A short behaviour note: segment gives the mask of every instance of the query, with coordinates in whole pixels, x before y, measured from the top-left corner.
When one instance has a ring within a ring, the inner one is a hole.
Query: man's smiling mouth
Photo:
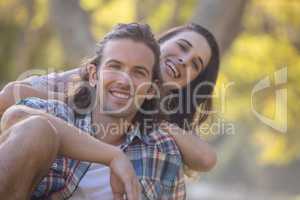
[[[131,96],[129,91],[120,90],[114,89],[110,89],[109,92],[111,95],[117,98],[124,100],[129,100]]]

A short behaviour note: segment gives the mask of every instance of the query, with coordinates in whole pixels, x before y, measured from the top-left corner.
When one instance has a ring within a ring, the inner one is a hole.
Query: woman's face
[[[184,31],[170,38],[166,41],[160,45],[161,53],[161,60],[160,67],[164,86],[173,89],[179,89],[185,86],[193,80],[204,70],[208,63],[210,59],[211,55],[211,50],[206,39],[201,35],[193,31]]]

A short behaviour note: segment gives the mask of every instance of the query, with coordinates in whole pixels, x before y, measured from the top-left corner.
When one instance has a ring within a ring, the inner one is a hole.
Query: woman
[[[187,24],[187,25],[176,27],[161,35],[158,40],[161,50],[161,72],[165,87],[169,88],[169,92],[176,98],[170,98],[168,102],[168,107],[167,111],[171,111],[175,108],[180,108],[170,113],[168,121],[173,125],[167,124],[163,128],[173,135],[182,153],[184,162],[190,169],[198,171],[208,171],[216,164],[216,156],[214,152],[208,144],[204,142],[194,133],[193,129],[198,126],[207,119],[208,115],[212,108],[212,100],[211,96],[216,83],[219,69],[219,49],[215,38],[208,30],[197,24]],[[198,115],[196,113],[196,108],[201,108]]]
[[[208,144],[203,141],[197,136],[189,125],[196,119],[194,125],[198,126],[206,119],[211,108],[212,100],[209,96],[212,94],[217,78],[219,67],[219,55],[218,46],[214,37],[207,29],[195,24],[188,24],[170,30],[159,37],[158,41],[160,45],[161,53],[161,75],[164,81],[163,85],[167,93],[175,94],[176,98],[171,98],[167,100],[168,105],[167,112],[171,111],[176,107],[181,107],[178,111],[169,115],[168,121],[174,125],[163,123],[162,128],[173,135],[179,147],[183,157],[184,163],[191,169],[199,171],[208,171],[216,164],[216,154]],[[54,73],[48,76],[32,77],[24,81],[11,83],[4,88],[0,96],[0,115],[8,107],[14,104],[13,88],[20,87],[19,93],[21,98],[32,96],[43,98],[53,97],[58,98],[62,97],[61,93],[66,93],[70,85],[79,81],[87,79],[87,75],[90,69],[90,64],[83,67],[59,74]],[[196,108],[200,105],[204,109],[199,117],[195,115]],[[196,94],[206,96],[200,99],[195,99]],[[207,82],[210,84],[202,85],[199,89],[199,85]]]

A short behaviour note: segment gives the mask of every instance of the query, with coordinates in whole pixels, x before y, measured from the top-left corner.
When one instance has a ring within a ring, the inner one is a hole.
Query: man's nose
[[[119,84],[121,88],[125,89],[129,89],[131,84],[131,80],[129,74],[125,72],[121,72],[123,73],[120,73],[117,79],[117,83]]]

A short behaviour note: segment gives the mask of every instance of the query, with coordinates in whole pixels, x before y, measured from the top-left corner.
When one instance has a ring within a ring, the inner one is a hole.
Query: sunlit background
[[[188,199],[210,199],[214,200],[227,199],[268,199],[293,200],[300,199],[300,137],[299,133],[300,107],[298,102],[300,95],[300,1],[296,0],[171,0],[0,0],[0,87],[10,81],[15,80],[21,73],[33,68],[63,70],[78,66],[81,60],[92,51],[97,41],[117,23],[134,21],[149,23],[157,35],[171,27],[192,21],[208,27],[216,35],[222,50],[221,72],[215,94],[215,115],[198,130],[201,136],[211,142],[218,152],[218,163],[214,170],[188,179]]]

